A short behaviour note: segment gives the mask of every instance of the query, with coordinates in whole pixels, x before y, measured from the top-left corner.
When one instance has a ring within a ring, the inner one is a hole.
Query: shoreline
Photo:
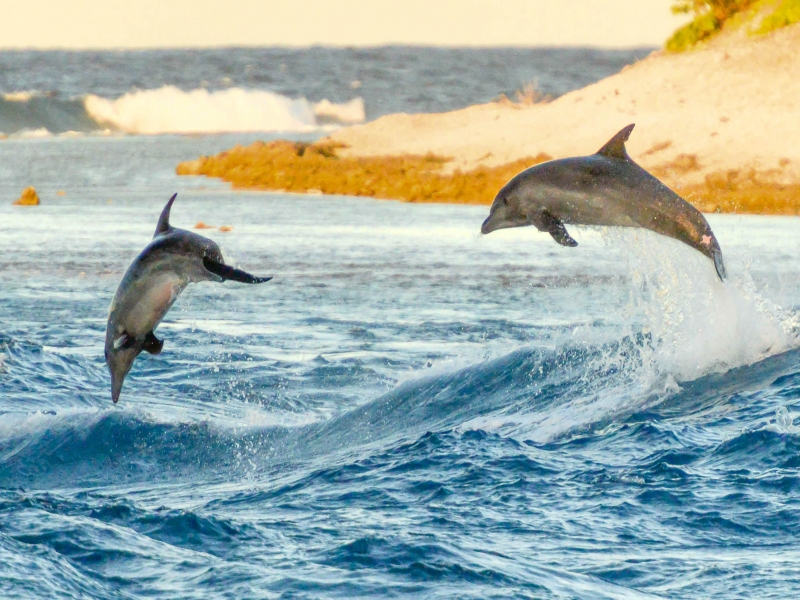
[[[695,49],[678,54],[658,51],[612,76],[549,102],[530,97],[516,103],[507,99],[440,114],[392,114],[363,125],[344,128],[309,145],[290,142],[258,143],[180,164],[176,170],[179,175],[206,175],[229,181],[237,189],[308,191],[423,202],[490,203],[502,185],[522,169],[547,159],[593,154],[620,129],[632,122],[637,125],[627,145],[630,157],[704,212],[800,215],[800,84],[800,30],[798,23],[759,37],[750,37],[744,29],[728,31]]]
[[[280,140],[271,143],[256,142],[246,147],[238,146],[214,156],[182,162],[176,168],[177,175],[214,177],[230,183],[235,190],[357,196],[414,203],[425,202],[490,205],[499,189],[516,174],[529,167],[553,159],[544,153],[493,167],[478,166],[471,171],[445,171],[450,159],[430,154],[424,156],[414,155],[359,157],[343,157],[338,154],[342,149],[319,142],[310,144]],[[773,172],[733,170],[707,174],[702,181],[692,183],[681,180],[681,175],[697,170],[696,160],[684,157],[672,164],[654,170],[654,174],[702,212],[800,216],[800,183],[781,183],[773,180]]]

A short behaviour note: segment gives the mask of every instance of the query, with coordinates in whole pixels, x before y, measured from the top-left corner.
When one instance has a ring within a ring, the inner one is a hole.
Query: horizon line
[[[303,44],[240,44],[194,45],[114,46],[90,46],[80,47],[58,46],[0,46],[0,52],[21,51],[58,51],[81,52],[106,51],[116,52],[133,51],[182,50],[220,50],[251,49],[274,49],[303,50],[317,48],[325,48],[341,50],[358,49],[398,48],[487,50],[496,49],[588,49],[611,50],[634,50],[639,49],[662,50],[665,45],[643,44],[616,45],[580,44],[571,43],[530,45],[522,44],[451,44],[387,42],[374,44],[347,44],[325,43]]]

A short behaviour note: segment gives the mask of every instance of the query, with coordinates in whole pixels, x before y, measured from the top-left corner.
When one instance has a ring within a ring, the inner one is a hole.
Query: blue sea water
[[[330,597],[565,598],[789,598],[798,592],[800,429],[793,423],[800,406],[798,219],[711,215],[732,277],[720,284],[709,260],[679,243],[647,232],[577,229],[578,249],[564,249],[530,228],[478,235],[486,207],[413,204],[340,197],[234,193],[218,182],[173,175],[177,159],[230,146],[231,137],[132,136],[120,138],[8,140],[1,144],[4,198],[35,176],[44,202],[35,209],[0,205],[0,596],[12,598],[326,598]],[[276,279],[262,286],[203,284],[189,287],[158,330],[166,345],[162,355],[139,357],[117,407],[112,405],[102,349],[107,306],[123,271],[149,239],[161,207],[172,190],[180,192],[172,214],[175,226],[233,225],[231,233],[207,230],[237,265]]]
[[[174,176],[176,162],[263,138],[264,134],[12,138],[0,141],[0,598],[743,598],[793,598],[800,592],[800,265],[800,219],[710,214],[708,218],[722,246],[730,278],[721,284],[709,260],[684,245],[648,232],[573,228],[578,248],[563,248],[530,227],[479,235],[487,207],[409,204],[360,198],[237,192],[214,180]],[[102,351],[108,304],[127,265],[148,242],[166,198],[178,191],[172,224],[190,229],[199,221],[233,230],[205,229],[235,265],[276,279],[261,286],[204,283],[188,287],[157,331],[165,341],[163,354],[138,358],[118,405],[113,405]],[[11,207],[23,186],[34,183],[43,201],[38,208]]]
[[[443,112],[495,100],[502,94],[514,98],[517,91],[533,86],[540,94],[555,97],[597,81],[648,55],[654,47],[616,50],[592,48],[436,48],[389,46],[372,48],[249,48],[131,51],[0,51],[0,134],[13,135],[116,132],[147,133],[316,130],[327,124],[348,124],[399,112]]]

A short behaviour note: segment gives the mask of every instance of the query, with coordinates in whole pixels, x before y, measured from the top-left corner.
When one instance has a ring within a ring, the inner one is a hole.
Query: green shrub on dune
[[[666,50],[677,52],[685,50],[717,34],[731,20],[748,20],[752,17],[759,16],[763,17],[752,33],[763,34],[800,21],[800,0],[707,0],[679,0],[671,7],[674,14],[694,13],[695,17],[692,21],[677,30],[666,42]]]
[[[756,33],[763,34],[767,33],[785,26],[800,22],[800,0],[783,0],[775,11],[770,15],[763,19]]]
[[[677,52],[685,50],[691,47],[697,43],[710,37],[720,30],[721,24],[712,13],[706,13],[697,17],[692,21],[679,29],[667,40],[666,45],[667,50]]]

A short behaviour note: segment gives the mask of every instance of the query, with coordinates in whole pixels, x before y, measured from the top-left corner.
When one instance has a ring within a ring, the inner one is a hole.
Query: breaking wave
[[[270,91],[233,88],[216,91],[201,89],[185,91],[173,86],[165,86],[158,89],[134,91],[115,99],[90,94],[84,97],[67,99],[52,93],[39,93],[31,91],[11,92],[0,97],[0,132],[10,135],[59,134],[74,132],[87,134],[108,131],[132,134],[255,132],[302,132],[313,131],[325,126],[339,126],[363,122],[366,118],[363,98],[355,98],[345,103],[335,103],[325,99],[316,103],[303,98],[293,99]]]

